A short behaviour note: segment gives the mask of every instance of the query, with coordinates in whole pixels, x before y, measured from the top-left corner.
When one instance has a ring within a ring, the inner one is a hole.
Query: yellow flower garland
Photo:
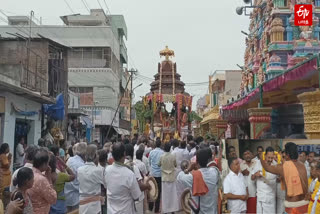
[[[317,183],[316,183],[314,191],[311,197],[312,201],[311,199],[309,205],[308,209],[308,213],[311,213],[315,198],[316,195],[319,190],[320,183],[318,180]],[[316,213],[314,214],[320,214],[320,203],[318,202],[316,206]]]
[[[278,152],[274,152],[275,155],[277,155],[277,163],[280,164],[281,162],[281,156]],[[266,172],[264,168],[262,166],[262,171],[264,178],[266,176]],[[263,158],[261,159],[265,160],[265,152],[263,152]]]

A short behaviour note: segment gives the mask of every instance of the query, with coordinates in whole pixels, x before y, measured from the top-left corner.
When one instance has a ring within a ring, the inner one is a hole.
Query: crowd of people
[[[15,158],[19,166],[12,174],[11,167],[12,157],[8,143],[3,143],[0,147],[0,214],[4,213],[43,214],[62,214],[69,213],[92,214],[136,214],[159,213],[174,213],[183,212],[186,203],[191,208],[192,213],[211,214],[218,214],[227,210],[233,213],[275,213],[279,214],[288,213],[303,213],[320,214],[320,168],[319,155],[314,152],[309,153],[305,151],[298,153],[298,146],[293,143],[286,143],[284,151],[276,151],[271,147],[264,148],[258,145],[255,155],[249,148],[242,149],[241,159],[237,154],[237,149],[232,146],[228,147],[224,156],[222,144],[213,140],[205,140],[201,137],[194,138],[189,134],[184,140],[173,139],[165,144],[159,137],[153,141],[144,136],[136,136],[132,139],[125,138],[119,141],[113,140],[102,145],[97,142],[89,143],[82,142],[76,143],[65,150],[58,144],[44,145],[42,138],[37,145],[26,145],[22,138],[17,146]],[[154,200],[150,200],[149,191],[153,188],[148,181],[150,177],[154,180],[158,193]],[[187,193],[191,194],[186,201],[184,197]],[[223,207],[226,201],[228,207]]]

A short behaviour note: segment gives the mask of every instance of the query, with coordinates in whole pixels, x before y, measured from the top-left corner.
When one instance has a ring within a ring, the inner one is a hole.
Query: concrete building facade
[[[48,118],[44,114],[42,104],[55,104],[55,98],[59,93],[63,93],[66,102],[68,93],[66,92],[68,75],[67,68],[67,48],[56,42],[46,38],[31,38],[27,42],[12,30],[12,34],[6,34],[7,27],[0,27],[0,126],[0,142],[8,143],[13,156],[15,153],[15,148],[19,140],[23,137],[28,145],[33,144],[37,144],[38,140],[41,136],[41,132],[44,122]]]

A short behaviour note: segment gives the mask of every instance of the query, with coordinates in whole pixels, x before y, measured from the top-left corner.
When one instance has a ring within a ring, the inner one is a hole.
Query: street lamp
[[[132,94],[134,90],[143,85],[143,83],[140,84],[136,86],[136,87],[132,89]]]
[[[263,0],[262,4],[258,6],[254,6],[252,2],[252,0],[244,0],[242,1],[246,4],[250,4],[249,6],[245,6],[239,7],[236,8],[236,12],[238,15],[242,15],[244,10],[246,16],[250,16],[251,15],[247,13],[247,9],[258,8],[264,8],[266,6],[266,2],[267,1]]]

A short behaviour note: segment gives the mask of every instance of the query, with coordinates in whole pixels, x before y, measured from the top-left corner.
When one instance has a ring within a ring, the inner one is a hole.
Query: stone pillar
[[[250,138],[253,139],[258,139],[263,133],[271,128],[271,116],[272,108],[252,108],[247,110],[249,115],[250,129]]]
[[[308,139],[319,139],[320,137],[320,92],[318,89],[317,91],[311,92],[306,92],[299,95],[298,96],[298,97],[301,102],[303,106],[304,116],[304,125],[305,135],[306,135]]]

